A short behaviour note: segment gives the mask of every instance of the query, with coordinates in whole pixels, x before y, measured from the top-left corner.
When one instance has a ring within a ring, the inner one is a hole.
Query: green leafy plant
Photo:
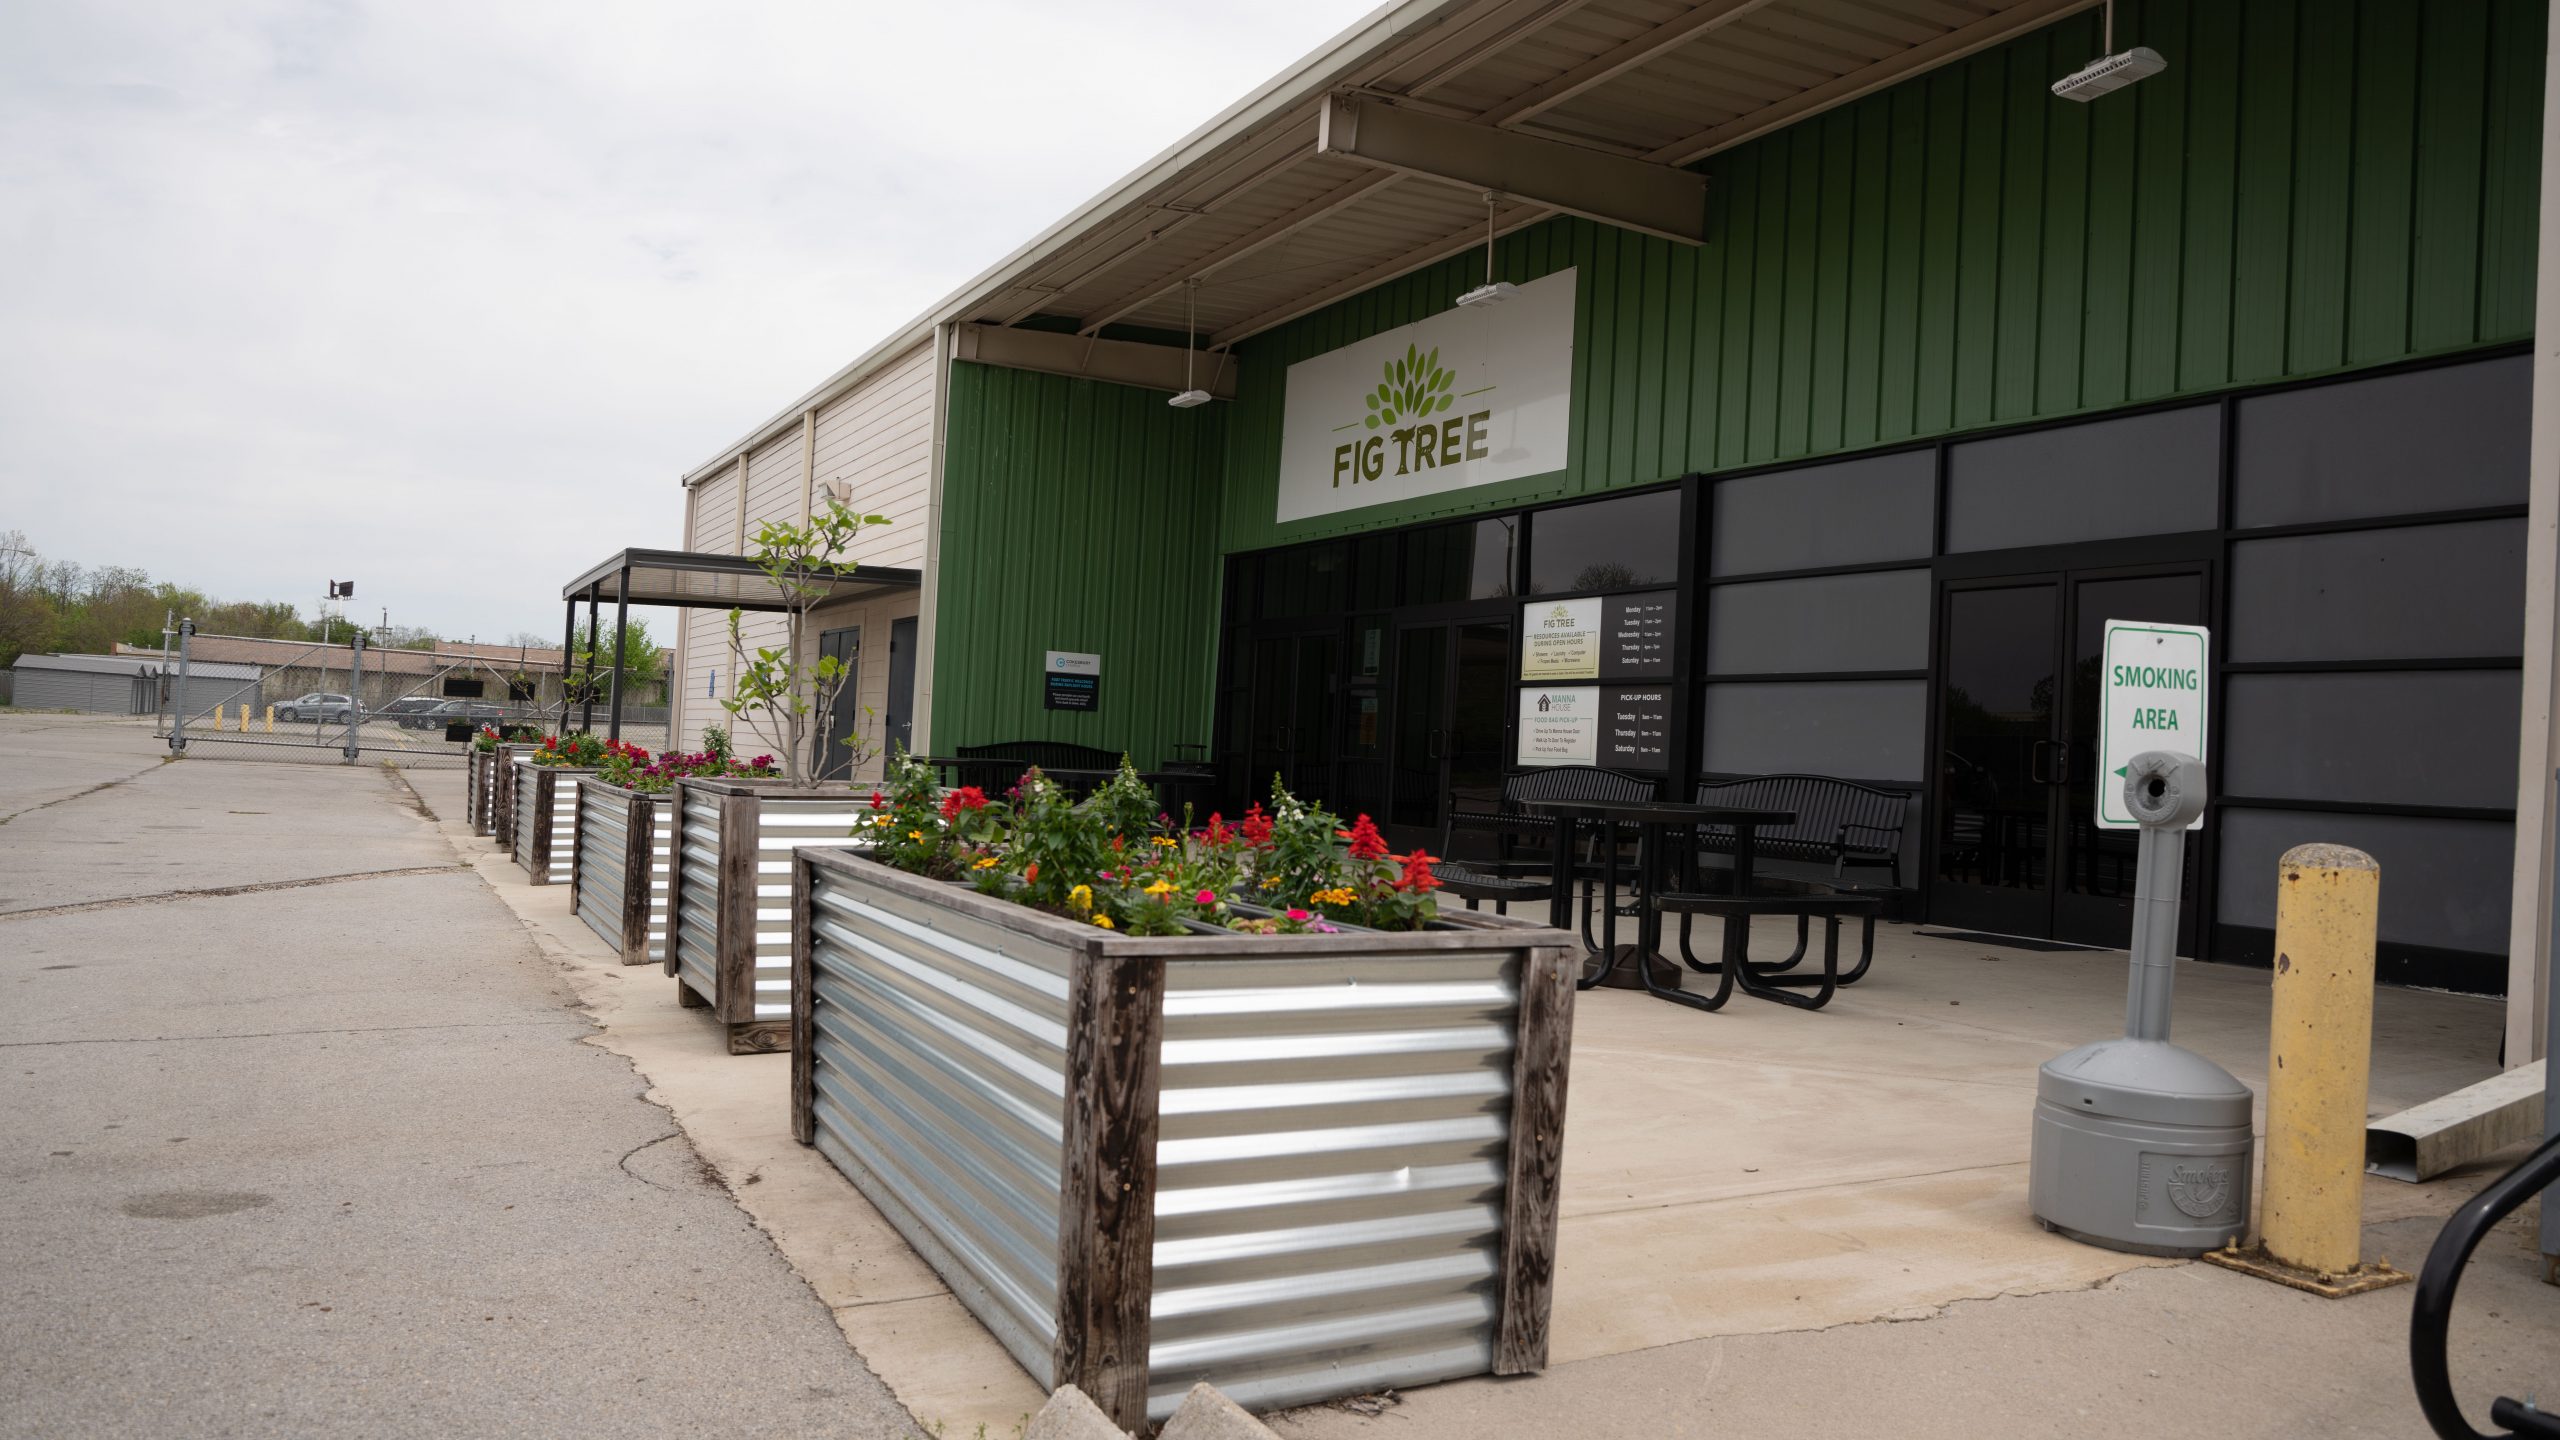
[[[744,611],[730,611],[728,629],[735,681],[732,694],[720,702],[725,710],[774,747],[785,780],[802,785],[821,765],[826,737],[813,718],[831,714],[835,697],[852,675],[852,668],[836,656],[823,655],[813,664],[806,659],[808,613],[826,596],[833,583],[854,573],[857,566],[844,556],[862,530],[891,523],[885,516],[858,514],[831,493],[806,524],[769,520],[758,528],[749,557],[781,594],[787,626],[783,646],[749,647],[743,633]]]

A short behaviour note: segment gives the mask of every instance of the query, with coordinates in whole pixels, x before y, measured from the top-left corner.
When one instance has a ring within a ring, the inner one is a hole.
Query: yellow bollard
[[[244,702],[240,706],[240,721],[239,725],[240,733],[247,734],[250,728],[250,706]]]
[[[275,711],[273,705],[268,705],[264,710],[265,731],[271,735],[274,731],[274,721]]]
[[[2343,1296],[2411,1279],[2382,1260],[2370,1267],[2361,1264],[2362,1201],[2380,872],[2371,856],[2344,846],[2309,843],[2286,852],[2279,863],[2264,1165],[2258,1211],[2260,1246],[2245,1256],[2220,1251],[2207,1258],[2314,1293]]]
[[[218,704],[212,708],[212,717],[214,721],[214,728],[217,733],[224,731],[227,712],[225,707]]]

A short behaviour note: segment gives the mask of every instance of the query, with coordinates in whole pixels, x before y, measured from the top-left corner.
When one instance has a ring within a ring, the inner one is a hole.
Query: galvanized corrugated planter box
[[[896,871],[852,853],[808,848],[794,858],[793,1125],[886,1215],[1044,1388],[1076,1383],[1131,1429],[1166,1416],[1193,1382],[1207,1379],[1253,1410],[1479,1373],[1520,1374],[1544,1367],[1576,949],[1561,931],[1483,915],[1417,934],[1125,937]]]
[[[516,811],[515,783],[519,761],[536,750],[534,745],[501,743],[493,753],[489,802],[491,825],[490,833],[501,850],[513,855]]]
[[[566,883],[571,877],[578,815],[577,794],[584,780],[595,775],[594,769],[536,765],[522,758],[513,761],[513,812],[511,852],[517,864],[527,871],[532,884]]]
[[[673,792],[645,793],[590,778],[578,787],[576,835],[570,881],[572,911],[617,952],[625,965],[664,962],[667,925]]]
[[[787,1049],[790,1041],[791,858],[794,847],[809,844],[851,845],[853,832],[867,817],[871,786],[839,782],[794,788],[782,781],[720,778],[679,780],[670,814],[671,864],[665,969],[678,978],[678,1003],[689,1008],[710,1008],[726,1029],[730,1054],[763,1053]]]
[[[485,751],[475,748],[466,751],[466,818],[473,836],[494,835],[497,821],[496,798],[496,777],[501,766],[499,749],[494,748]]]

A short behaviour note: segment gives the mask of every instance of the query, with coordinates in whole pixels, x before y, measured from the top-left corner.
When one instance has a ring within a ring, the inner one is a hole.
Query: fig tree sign
[[[2106,622],[2102,650],[2101,701],[2097,730],[2100,748],[2096,789],[2096,825],[2108,829],[2138,829],[2138,823],[2126,810],[2122,791],[2126,770],[2134,756],[2150,750],[2176,751],[2207,759],[2209,635],[2204,627],[2112,620]],[[2201,827],[2201,816],[2189,828]]]
[[[1559,471],[1566,467],[1571,415],[1576,274],[1569,269],[1529,283],[1498,304],[1452,309],[1296,363],[1287,371],[1276,517],[1283,523]]]

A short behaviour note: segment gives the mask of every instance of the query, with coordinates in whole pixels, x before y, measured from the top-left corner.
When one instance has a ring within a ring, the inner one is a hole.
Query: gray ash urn
[[[2205,803],[2204,766],[2194,758],[2169,752],[2144,752],[2126,768],[2126,795],[2130,813],[2141,822],[2125,1034],[2070,1050],[2041,1067],[2033,1124],[2030,1199],[2033,1216],[2047,1228],[2100,1247],[2142,1254],[2193,1257],[2245,1236],[2253,1161],[2252,1092],[2219,1065],[2168,1041],[2179,889],[2186,827]]]

